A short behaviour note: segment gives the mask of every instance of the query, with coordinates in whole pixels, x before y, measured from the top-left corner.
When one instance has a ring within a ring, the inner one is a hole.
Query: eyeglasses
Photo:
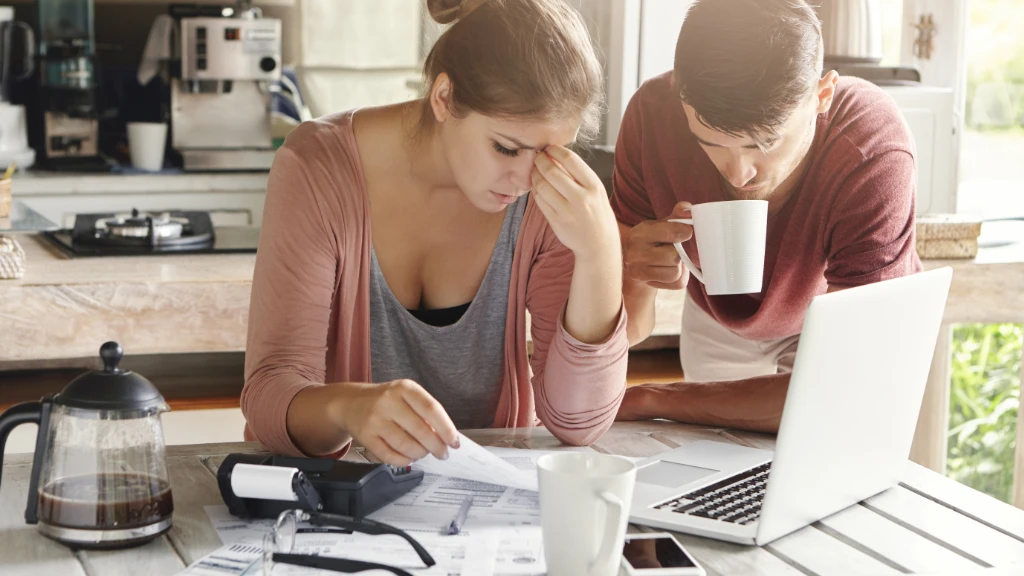
[[[374,569],[387,570],[398,576],[413,576],[406,571],[398,568],[376,563],[349,559],[292,553],[295,545],[298,521],[306,521],[316,526],[332,526],[373,535],[382,535],[389,534],[399,536],[409,543],[426,566],[431,567],[437,564],[424,547],[404,531],[389,525],[365,519],[358,519],[347,516],[326,513],[308,512],[294,509],[284,511],[278,516],[274,529],[263,537],[263,560],[262,567],[264,576],[271,576],[275,564],[287,564],[340,572],[351,573]]]

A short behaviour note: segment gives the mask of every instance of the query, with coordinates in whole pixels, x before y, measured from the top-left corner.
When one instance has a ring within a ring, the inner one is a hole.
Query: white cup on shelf
[[[127,125],[129,147],[132,165],[141,170],[155,172],[163,169],[163,164],[168,127],[166,123],[132,122]]]

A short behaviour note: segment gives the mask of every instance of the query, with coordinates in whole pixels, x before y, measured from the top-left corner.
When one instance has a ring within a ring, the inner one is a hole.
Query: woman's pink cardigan
[[[302,455],[287,432],[286,415],[290,402],[301,389],[333,382],[371,382],[369,299],[371,232],[368,199],[352,125],[352,111],[305,123],[295,130],[277,153],[269,181],[252,291],[241,407],[247,422],[245,436],[280,454]],[[540,210],[530,201],[523,217],[513,260],[505,334],[504,376],[493,427],[526,427],[542,423],[558,438],[568,444],[587,445],[596,441],[611,425],[624,394],[627,363],[626,311],[621,307],[615,331],[601,343],[582,344],[565,331],[562,318],[573,272],[574,256],[556,237]],[[527,354],[526,311],[531,312],[532,356]]]

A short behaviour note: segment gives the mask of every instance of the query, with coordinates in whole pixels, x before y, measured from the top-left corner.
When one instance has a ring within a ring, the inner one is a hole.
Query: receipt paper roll
[[[299,472],[298,468],[245,464],[239,463],[234,466],[231,472],[231,488],[235,495],[242,498],[249,498],[269,500],[276,500],[297,501],[298,497],[293,489],[293,478]]]

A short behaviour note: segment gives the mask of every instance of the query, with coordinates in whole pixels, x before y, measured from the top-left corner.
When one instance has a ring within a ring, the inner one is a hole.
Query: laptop
[[[815,297],[807,310],[774,452],[712,441],[696,441],[639,462],[630,519],[633,523],[745,544],[763,545],[897,485],[904,474],[952,276],[950,267]]]

